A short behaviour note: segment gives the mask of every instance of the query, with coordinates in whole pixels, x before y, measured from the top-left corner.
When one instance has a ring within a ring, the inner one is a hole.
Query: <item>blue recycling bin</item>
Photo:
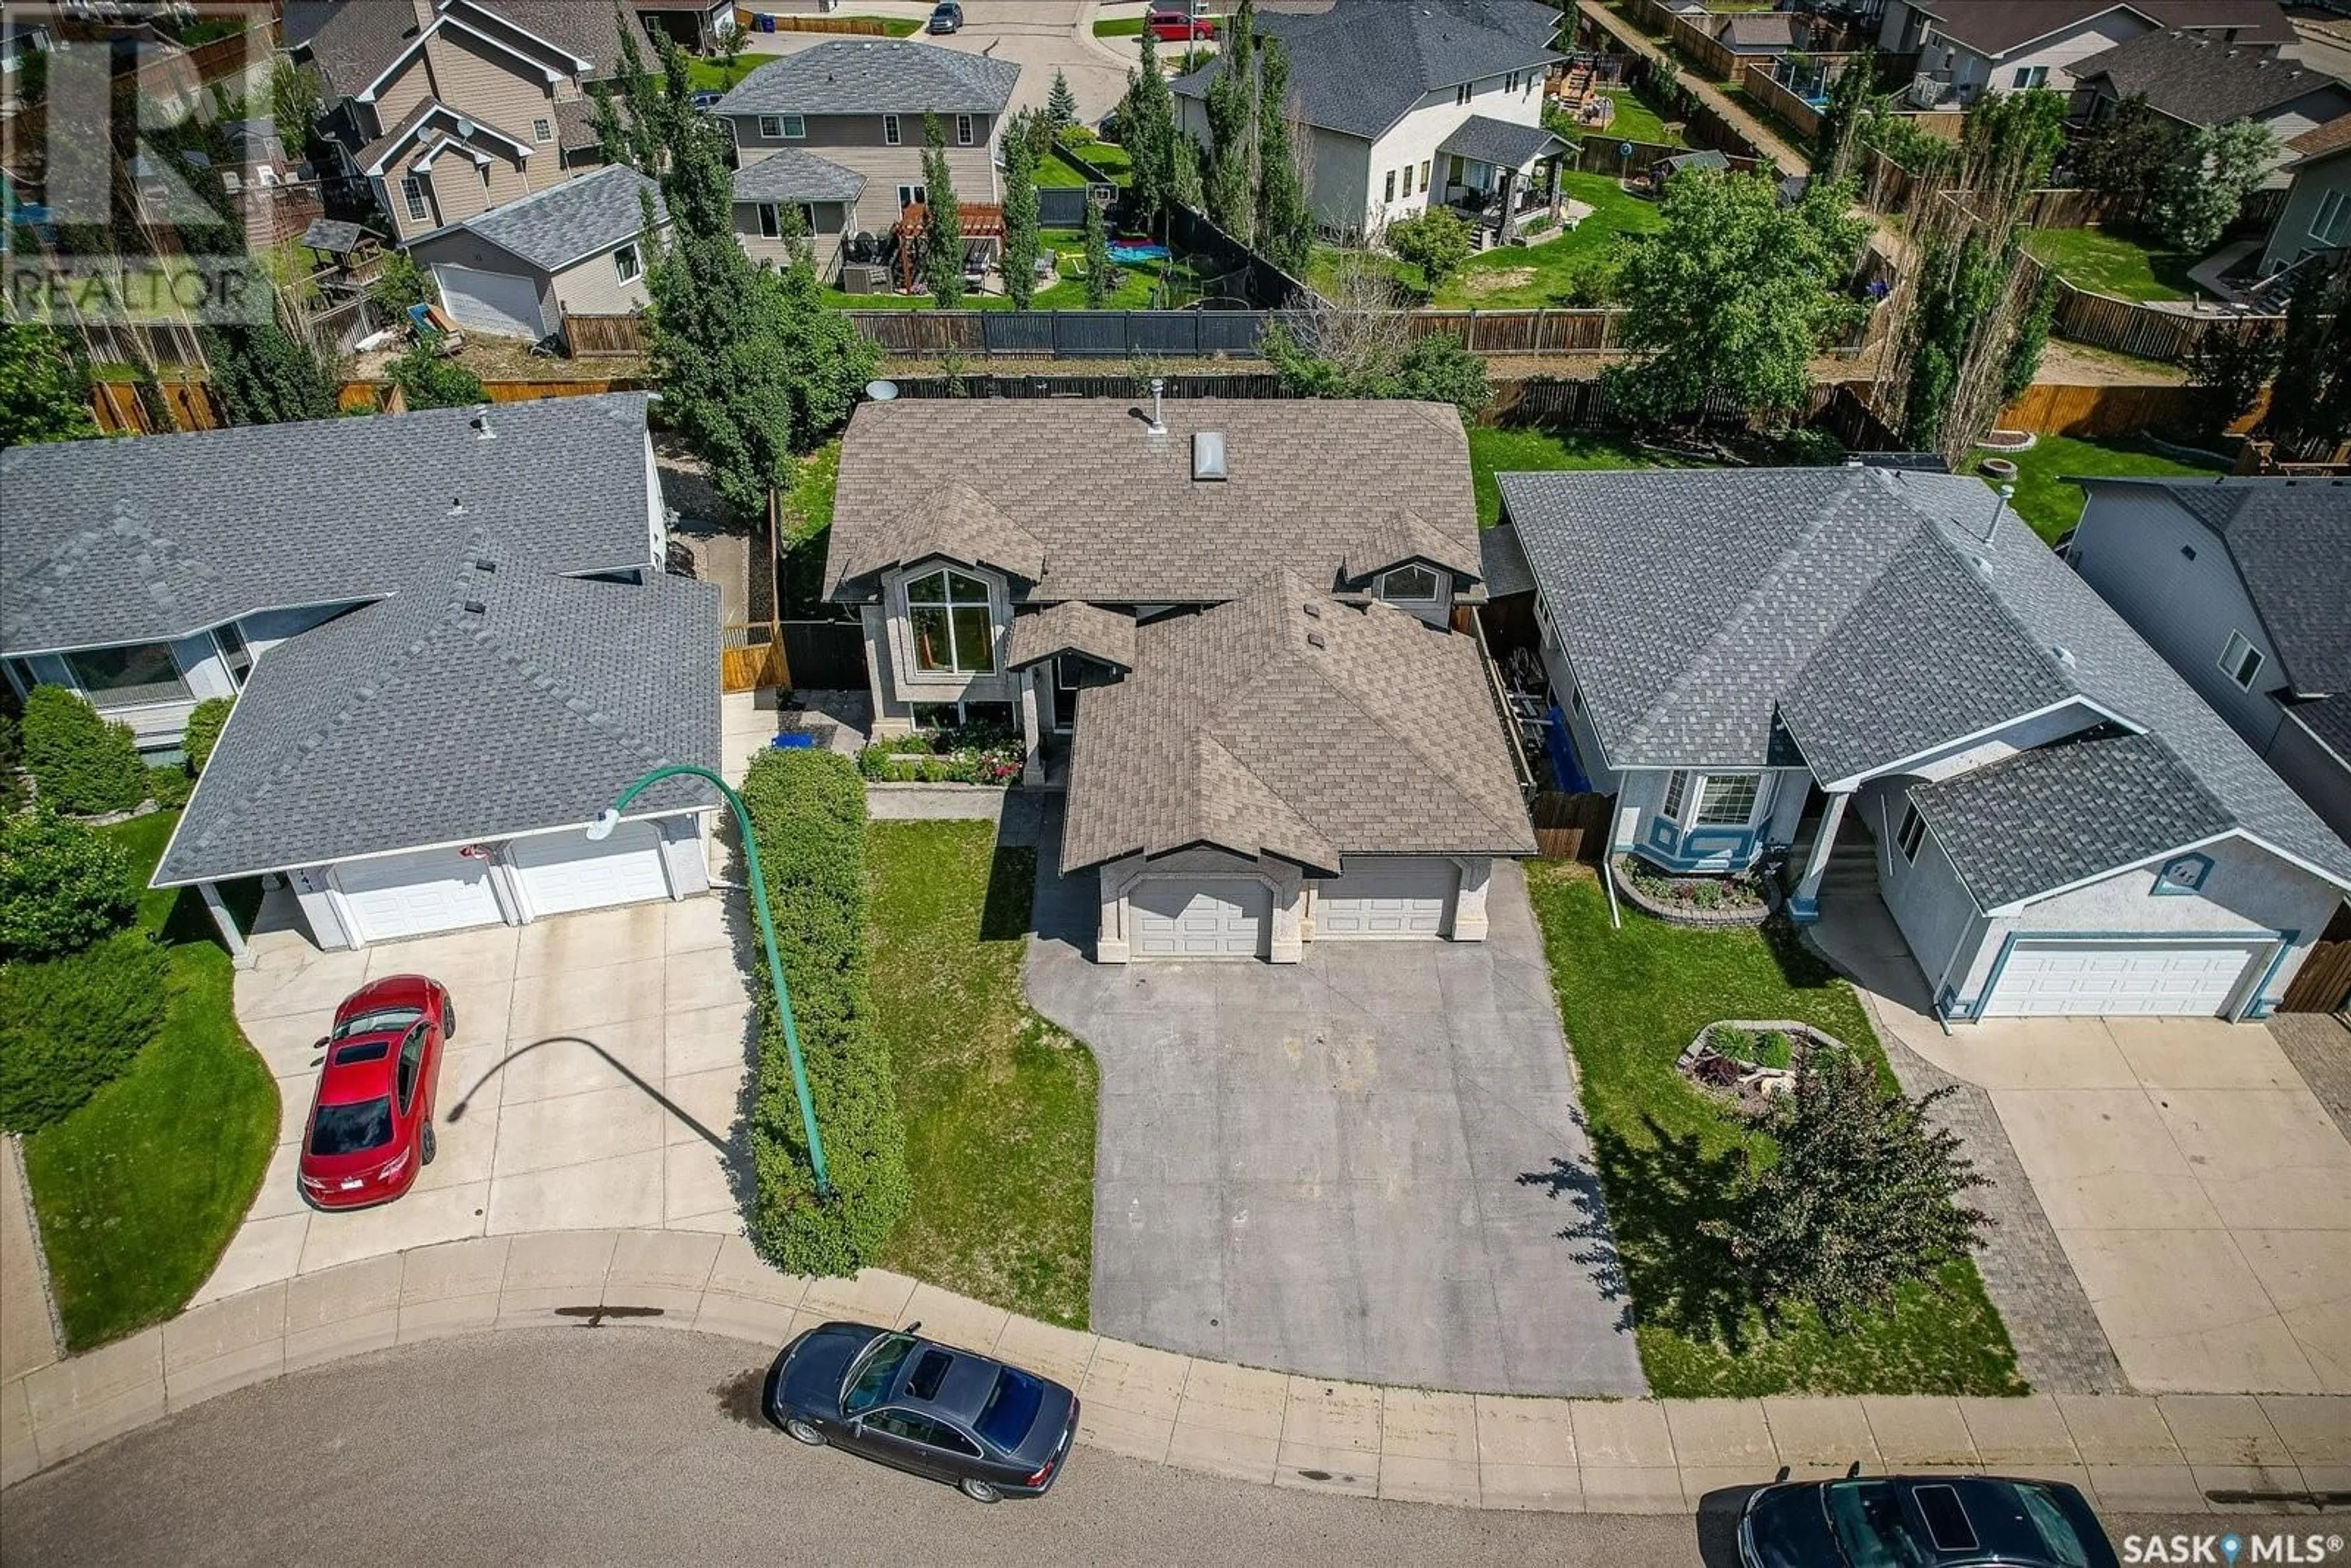
[[[775,749],[813,749],[818,744],[818,737],[812,733],[801,731],[778,733],[771,744]]]

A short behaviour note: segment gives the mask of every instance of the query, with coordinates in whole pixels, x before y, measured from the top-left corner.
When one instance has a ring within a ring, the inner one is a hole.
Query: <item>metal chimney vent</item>
[[[1193,477],[1196,482],[1221,482],[1227,479],[1225,435],[1222,432],[1203,431],[1195,433],[1193,440]]]

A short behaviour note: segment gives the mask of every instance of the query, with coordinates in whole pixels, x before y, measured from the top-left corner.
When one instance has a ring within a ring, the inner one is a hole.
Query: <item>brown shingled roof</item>
[[[2134,14],[2156,26],[2210,28],[2222,33],[2233,30],[2239,45],[2283,45],[2294,42],[2295,35],[2277,0],[1928,0],[1916,7],[1935,19],[1941,33],[1993,57],[2094,17],[2119,10]]]
[[[863,578],[885,569],[939,556],[967,564],[987,566],[1032,581],[1045,570],[1044,552],[1039,539],[967,482],[930,485],[904,494],[876,524],[844,538],[836,514],[827,566],[847,579]]]
[[[1008,642],[1007,668],[1018,671],[1064,653],[1078,653],[1124,672],[1135,666],[1135,624],[1134,616],[1071,600],[1015,619]]]
[[[2289,141],[2286,145],[2306,161],[2325,156],[2351,146],[2351,113],[2346,113],[2315,127]]]

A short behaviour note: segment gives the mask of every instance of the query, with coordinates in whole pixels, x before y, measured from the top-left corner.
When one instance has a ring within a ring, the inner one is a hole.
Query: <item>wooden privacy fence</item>
[[[1569,793],[1547,791],[1535,794],[1530,807],[1540,858],[1553,860],[1575,860],[1595,864],[1604,860],[1613,812],[1614,796],[1594,792]]]
[[[2351,1008],[2351,941],[2316,942],[2276,1009],[2283,1012],[2340,1012]]]
[[[637,313],[580,315],[565,312],[562,318],[562,334],[572,356],[581,358],[610,357],[641,355],[647,351],[643,316]]]
[[[775,622],[731,623],[722,628],[721,663],[721,685],[723,692],[737,693],[791,685],[784,647]]]
[[[1778,118],[1809,141],[1819,135],[1822,113],[1806,99],[1778,81],[1768,63],[1751,62],[1745,64],[1742,79],[1745,90],[1766,110]]]
[[[160,380],[153,384],[152,393],[162,406],[151,412],[138,384],[102,380],[91,383],[91,411],[100,433],[110,435],[125,434],[138,435],[222,428],[231,423],[209,385],[200,381]]]
[[[886,21],[877,17],[823,17],[810,16],[769,15],[768,30],[833,34],[872,37],[887,37]],[[737,10],[737,24],[747,33],[759,26],[753,11]]]

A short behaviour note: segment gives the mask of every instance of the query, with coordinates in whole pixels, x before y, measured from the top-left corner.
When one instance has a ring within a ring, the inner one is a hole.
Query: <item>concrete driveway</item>
[[[2200,1019],[2000,1019],[1943,1035],[1930,1028],[1901,1030],[1907,1043],[1946,1071],[1985,1088],[2126,1376],[2138,1390],[2351,1394],[2351,1145],[2265,1028]]]
[[[1496,867],[1488,943],[1320,943],[1295,967],[1238,961],[1094,966],[1085,957],[1094,878],[1060,879],[1056,824],[1049,819],[1040,856],[1038,931],[1027,970],[1031,1005],[1091,1044],[1102,1067],[1092,1307],[1095,1330],[1163,1347],[1300,1374],[1490,1393],[1638,1395],[1646,1390],[1538,936],[1515,865]]]
[[[710,894],[378,946],[361,951],[321,953],[267,909],[253,939],[257,963],[235,977],[238,1022],[278,1080],[281,1142],[253,1208],[196,1302],[405,1248],[485,1235],[582,1228],[656,1227],[728,1232],[739,1230],[737,1115],[750,1057],[751,1006],[737,917],[728,899]],[[339,1000],[366,980],[402,972],[427,973],[449,988],[456,1011],[457,1035],[443,1060],[436,1095],[437,1157],[403,1197],[377,1208],[337,1214],[310,1209],[296,1188],[296,1160],[321,1059],[315,1049]]]

